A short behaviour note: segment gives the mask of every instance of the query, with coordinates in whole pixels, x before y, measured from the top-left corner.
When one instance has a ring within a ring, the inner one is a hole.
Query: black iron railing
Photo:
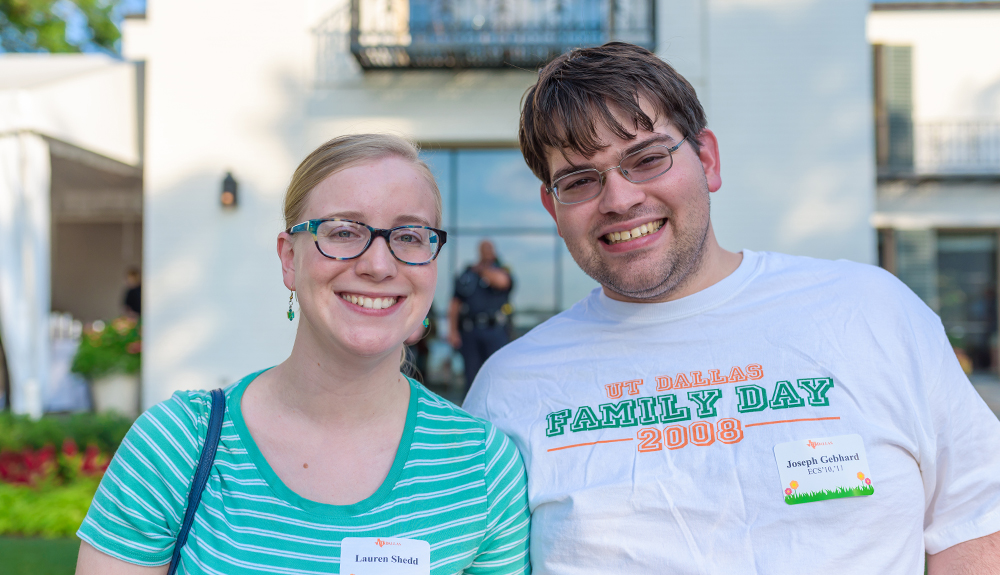
[[[577,47],[598,45],[611,40],[626,41],[654,49],[654,0],[351,0],[350,49],[364,69],[397,68],[495,68],[509,66],[532,68],[543,65],[565,51]]]
[[[879,155],[879,171],[882,176],[989,175],[1000,175],[1000,121],[970,121],[966,122],[941,122],[909,123],[904,126],[888,127],[892,137],[885,138],[888,143],[885,153]]]
[[[915,125],[915,168],[921,173],[985,173],[1000,174],[1000,122],[965,122],[947,123],[939,122],[919,124]]]

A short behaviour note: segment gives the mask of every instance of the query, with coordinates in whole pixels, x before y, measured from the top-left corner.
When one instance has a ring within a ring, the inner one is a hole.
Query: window
[[[912,48],[908,46],[873,45],[877,166],[883,171],[896,172],[905,172],[912,171],[914,164],[914,150],[912,84]]]
[[[937,277],[940,303],[939,314],[952,345],[968,357],[975,371],[996,369],[997,326],[997,235],[993,232],[939,232],[937,238]]]
[[[519,151],[514,148],[490,148],[486,149],[440,149],[423,151],[420,156],[430,165],[441,190],[443,202],[443,227],[448,233],[448,242],[438,261],[438,282],[433,312],[442,339],[447,330],[447,311],[457,275],[477,259],[477,246],[482,239],[490,239],[496,247],[499,259],[511,269],[515,285],[512,294],[514,336],[519,336],[587,295],[597,284],[577,267],[558,234],[554,222],[540,202],[540,183],[527,167]],[[430,365],[428,379],[440,383],[451,376]],[[436,342],[438,362],[446,352],[447,343]]]

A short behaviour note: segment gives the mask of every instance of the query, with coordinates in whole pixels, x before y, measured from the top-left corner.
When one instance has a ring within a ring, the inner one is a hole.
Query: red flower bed
[[[96,445],[89,445],[81,455],[75,440],[66,438],[59,453],[51,444],[36,450],[26,446],[19,451],[7,450],[0,452],[0,481],[13,484],[37,485],[41,482],[51,481],[68,482],[80,476],[101,476],[110,462],[110,457],[101,454]]]

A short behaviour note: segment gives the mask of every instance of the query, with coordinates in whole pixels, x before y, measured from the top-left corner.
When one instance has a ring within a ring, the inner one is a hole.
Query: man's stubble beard
[[[705,246],[710,226],[710,198],[707,182],[702,182],[705,204],[704,210],[690,215],[696,220],[690,224],[694,229],[688,229],[687,222],[679,222],[669,213],[666,225],[673,236],[661,262],[650,262],[651,269],[644,270],[632,268],[633,262],[649,256],[643,253],[628,254],[617,258],[620,270],[617,274],[601,255],[600,245],[588,250],[575,249],[566,244],[576,262],[585,273],[607,289],[626,297],[645,300],[660,299],[681,289],[696,276],[696,272],[702,267],[705,255]],[[632,219],[645,214],[632,212],[620,220]],[[678,230],[678,225],[686,227]],[[599,225],[607,225],[607,221]]]

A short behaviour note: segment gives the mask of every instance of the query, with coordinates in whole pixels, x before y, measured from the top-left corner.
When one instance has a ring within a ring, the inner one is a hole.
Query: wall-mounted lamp
[[[238,183],[232,175],[231,172],[227,172],[222,184],[222,190],[220,200],[223,207],[228,208],[235,208],[237,204],[237,195]]]

